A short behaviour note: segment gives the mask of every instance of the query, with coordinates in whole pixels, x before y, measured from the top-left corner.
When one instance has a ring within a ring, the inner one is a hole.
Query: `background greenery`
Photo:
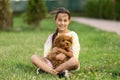
[[[3,80],[58,80],[60,79],[56,76],[54,76],[50,74],[45,73],[37,75],[35,73],[36,67],[32,65],[31,61],[31,57],[33,54],[37,54],[41,56],[43,55],[43,46],[45,41],[49,34],[53,33],[55,31],[56,27],[56,25],[54,23],[53,19],[46,19],[42,20],[41,25],[41,27],[33,30],[32,26],[30,26],[24,23],[22,18],[18,17],[15,17],[14,20],[14,27],[13,31],[9,32],[4,32],[0,31],[0,57],[1,55],[0,62],[0,79]],[[102,31],[94,28],[91,28],[90,26],[82,24],[72,21],[69,26],[70,29],[74,31],[78,34],[80,43],[81,45],[81,49],[79,57],[79,60],[81,64],[80,69],[79,71],[73,72],[71,74],[71,78],[70,76],[69,80],[114,80],[120,80],[120,48],[120,36],[114,33]],[[59,80],[65,80],[64,78],[63,78]]]
[[[96,18],[109,19],[116,20],[120,20],[120,0],[87,0],[86,7],[86,12],[87,16]]]
[[[36,28],[37,27],[39,26],[39,22],[47,15],[47,9],[45,3],[45,1],[43,0],[28,0],[28,3],[26,11],[24,17],[25,21],[29,24],[33,24]],[[32,15],[32,16],[31,17],[31,15]]]

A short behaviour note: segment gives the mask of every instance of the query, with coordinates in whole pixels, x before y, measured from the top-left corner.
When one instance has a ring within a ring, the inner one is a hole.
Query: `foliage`
[[[44,43],[49,34],[53,33],[55,31],[56,27],[56,26],[53,20],[51,19],[46,19],[42,20],[41,25],[41,29],[39,30],[28,30],[15,31],[18,27],[19,26],[25,26],[26,24],[22,22],[21,18],[15,18],[14,28],[17,28],[12,32],[0,32],[0,57],[1,55],[0,62],[0,79],[3,80],[66,80],[63,78],[64,79],[60,79],[56,76],[45,73],[37,75],[35,73],[36,67],[32,64],[30,59],[33,54],[39,54],[41,57],[43,54],[43,49]],[[81,44],[81,49],[79,58],[80,64],[81,62],[80,70],[76,71],[77,72],[72,72],[69,80],[115,80],[119,80],[120,78],[120,53],[120,36],[114,33],[102,31],[95,28],[93,28],[87,25],[77,23],[72,21],[69,26],[69,28],[77,33],[79,37],[79,40]]]
[[[12,28],[13,24],[12,11],[9,4],[9,0],[0,0],[0,30],[10,30]]]
[[[115,14],[117,19],[120,20],[120,0],[116,0],[115,5],[116,3],[115,7],[115,11],[116,13]]]
[[[32,24],[37,27],[38,27],[40,21],[46,16],[47,12],[46,6],[44,0],[28,0],[28,4],[26,13],[25,14],[25,19],[28,24]]]
[[[118,11],[120,8],[118,5],[120,4],[118,1],[119,0],[88,0],[86,6],[86,12],[87,16],[96,18],[111,19],[115,20],[119,20],[119,15],[120,17],[119,11]]]

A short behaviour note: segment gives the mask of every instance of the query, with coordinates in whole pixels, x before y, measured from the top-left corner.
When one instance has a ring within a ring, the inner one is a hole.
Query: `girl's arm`
[[[63,49],[59,48],[58,49],[59,52],[64,54],[69,57],[73,57],[73,55],[72,51],[69,51],[69,52]]]
[[[69,51],[69,52],[61,48],[58,48],[56,47],[52,49],[54,50],[52,51],[62,53],[69,57],[73,57],[73,55],[72,51]]]
[[[50,35],[49,35],[44,45],[44,57],[46,57],[51,50],[52,46],[52,36],[54,34],[52,34]]]

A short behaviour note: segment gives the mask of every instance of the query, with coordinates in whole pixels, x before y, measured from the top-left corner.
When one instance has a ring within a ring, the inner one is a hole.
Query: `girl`
[[[33,55],[31,58],[33,64],[37,67],[38,67],[39,71],[41,70],[55,75],[59,75],[59,78],[62,74],[64,76],[66,75],[66,71],[64,70],[72,71],[70,70],[75,70],[79,68],[79,62],[78,60],[80,48],[79,40],[77,34],[75,32],[68,29],[68,26],[70,22],[70,12],[64,8],[60,8],[55,11],[56,13],[55,18],[55,22],[57,26],[57,28],[55,32],[56,33],[54,33],[50,35],[49,36],[44,45],[44,57],[40,57],[37,55]],[[72,46],[71,51],[68,52],[62,49],[56,47],[52,48],[52,44],[57,35],[67,35],[73,38],[73,42]],[[67,56],[71,57],[70,58],[69,60],[64,63],[63,63],[59,66],[55,68],[52,67],[52,64],[46,57],[49,52],[50,50],[51,52],[51,50],[55,52],[58,52],[59,50],[60,54],[56,56],[56,59],[61,60],[62,60]]]

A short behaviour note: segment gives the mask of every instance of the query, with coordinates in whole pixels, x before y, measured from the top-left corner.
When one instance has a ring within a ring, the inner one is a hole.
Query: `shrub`
[[[120,0],[116,0],[115,5],[116,3],[115,8],[115,13],[116,11],[115,15],[117,20],[120,20]]]
[[[112,19],[120,19],[120,5],[118,4],[120,4],[119,0],[88,0],[86,4],[86,12],[87,16],[97,18]]]
[[[0,0],[0,30],[8,30],[12,29],[13,25],[13,22],[12,11],[9,4],[9,0]]]
[[[28,3],[27,10],[25,14],[25,20],[28,24],[32,24],[36,26],[38,26],[40,21],[46,16],[47,12],[47,11],[44,0],[29,0]]]

